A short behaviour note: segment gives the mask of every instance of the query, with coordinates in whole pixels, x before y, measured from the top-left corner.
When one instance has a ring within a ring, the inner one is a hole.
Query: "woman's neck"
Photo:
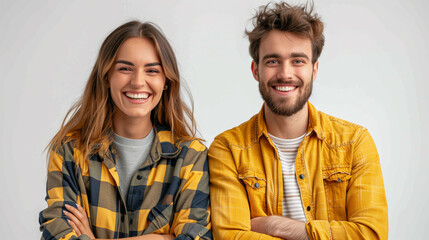
[[[150,117],[144,118],[131,118],[127,117],[125,118],[123,117],[119,114],[115,114],[113,118],[113,128],[115,132],[115,133],[122,137],[133,139],[142,139],[148,135],[153,127],[151,122]]]

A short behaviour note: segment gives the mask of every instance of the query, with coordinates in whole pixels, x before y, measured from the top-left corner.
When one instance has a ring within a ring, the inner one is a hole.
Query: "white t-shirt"
[[[282,139],[269,134],[270,137],[277,149],[281,164],[282,168],[283,178],[283,188],[284,192],[283,203],[283,216],[291,218],[300,221],[306,221],[306,219],[302,205],[300,190],[297,182],[295,168],[295,163],[298,149],[300,145],[304,138],[305,134],[300,137],[293,139]]]

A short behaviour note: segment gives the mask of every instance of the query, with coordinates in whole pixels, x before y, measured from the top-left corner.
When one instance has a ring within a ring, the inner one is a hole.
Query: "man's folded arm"
[[[251,231],[251,216],[248,201],[247,193],[245,188],[239,179],[236,165],[229,148],[221,139],[216,137],[209,150],[210,191],[212,213],[212,230],[214,235],[214,239],[246,239],[244,240],[255,239],[266,240],[281,239],[271,236]]]

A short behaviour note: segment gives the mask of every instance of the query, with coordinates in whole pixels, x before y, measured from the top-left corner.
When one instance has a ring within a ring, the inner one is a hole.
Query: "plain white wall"
[[[39,239],[38,214],[45,206],[46,159],[43,150],[58,128],[69,107],[80,95],[94,62],[100,45],[109,32],[124,22],[134,19],[153,21],[162,28],[176,52],[182,75],[192,92],[195,103],[195,113],[201,132],[209,145],[217,134],[246,120],[259,111],[262,101],[250,71],[251,58],[248,54],[248,42],[243,33],[255,8],[267,2],[262,0],[174,1],[109,1],[105,0],[91,1],[50,1],[0,0],[0,86],[1,92],[0,123],[0,204],[1,215],[0,230],[4,239]],[[428,68],[429,2],[421,0],[384,0],[372,1],[316,0],[316,9],[326,24],[325,34],[326,44],[320,59],[319,72],[313,91],[312,102],[318,109],[338,117],[363,125],[369,129],[379,149],[389,207],[389,239],[422,239],[429,235],[427,224],[424,220],[428,213],[428,159],[429,135],[428,94],[429,86],[426,72]]]

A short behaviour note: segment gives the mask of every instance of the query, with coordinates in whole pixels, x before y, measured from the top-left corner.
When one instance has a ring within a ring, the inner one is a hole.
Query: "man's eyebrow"
[[[298,57],[307,58],[305,59],[309,60],[309,56],[308,58],[307,54],[303,53],[291,53],[291,58],[300,58]]]
[[[262,61],[267,59],[270,58],[280,58],[280,55],[278,54],[266,54],[268,55],[264,55],[262,59]]]
[[[291,53],[290,56],[292,58],[300,58],[298,57],[309,59],[308,55],[304,53],[300,52],[293,52],[295,53]],[[276,53],[272,54],[268,54],[263,56],[262,60],[265,60],[269,58],[280,58],[282,57],[278,54],[274,54]]]

